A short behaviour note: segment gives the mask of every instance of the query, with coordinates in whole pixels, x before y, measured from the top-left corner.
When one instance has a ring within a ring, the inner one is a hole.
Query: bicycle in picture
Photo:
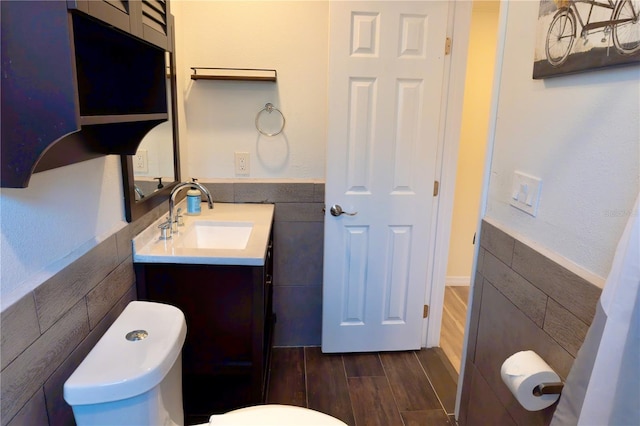
[[[599,67],[637,61],[640,56],[640,0],[560,0],[548,1],[542,0],[540,7],[539,22],[547,26],[545,36],[539,28],[539,38],[544,38],[544,46],[539,42],[539,49],[545,52],[537,51],[536,56],[537,61],[546,59],[546,70],[540,63],[536,64],[540,73],[557,74],[561,72],[555,69],[565,67],[567,73]]]

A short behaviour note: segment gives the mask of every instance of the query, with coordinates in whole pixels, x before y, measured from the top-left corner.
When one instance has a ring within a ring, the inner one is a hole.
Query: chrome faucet
[[[145,196],[144,192],[138,186],[134,184],[134,189],[136,194],[138,195],[139,199],[143,199]]]
[[[195,181],[193,182],[187,182],[181,183],[176,186],[172,189],[171,194],[169,200],[169,215],[168,222],[170,230],[169,237],[173,234],[174,212],[175,199],[178,192],[185,188],[191,188],[200,190],[207,198],[208,205],[209,209],[213,209],[213,202],[212,197],[208,189],[201,184]]]

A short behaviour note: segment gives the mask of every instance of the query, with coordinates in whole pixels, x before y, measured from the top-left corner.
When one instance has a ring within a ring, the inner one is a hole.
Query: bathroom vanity
[[[187,323],[187,336],[183,352],[183,394],[185,414],[188,422],[206,420],[212,414],[264,401],[267,386],[272,332],[275,319],[272,309],[272,229],[274,206],[269,204],[236,204],[216,203],[211,211],[203,203],[201,216],[183,216],[184,223],[171,239],[161,240],[158,226],[164,218],[153,224],[134,239],[134,261],[139,299],[167,303],[178,307],[184,312]]]

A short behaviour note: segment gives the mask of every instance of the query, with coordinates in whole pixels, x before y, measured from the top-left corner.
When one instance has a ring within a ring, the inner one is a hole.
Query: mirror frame
[[[141,200],[136,201],[135,196],[133,165],[132,155],[121,155],[121,162],[124,194],[125,214],[127,222],[131,222],[135,221],[156,207],[169,199],[171,192],[181,181],[179,154],[178,119],[177,98],[177,79],[175,69],[175,63],[174,50],[172,45],[172,49],[168,52],[169,56],[169,88],[171,95],[171,105],[167,105],[171,110],[172,124],[174,173],[175,181],[165,184],[163,188],[153,193]]]

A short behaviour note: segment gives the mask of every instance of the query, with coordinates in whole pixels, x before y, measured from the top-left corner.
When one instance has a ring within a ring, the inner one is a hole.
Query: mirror
[[[173,53],[166,52],[168,121],[160,124],[147,133],[138,148],[135,156],[121,156],[125,202],[125,215],[128,222],[134,221],[164,201],[168,199],[173,188],[180,180],[178,149],[178,127],[176,118],[177,104],[177,86]]]

